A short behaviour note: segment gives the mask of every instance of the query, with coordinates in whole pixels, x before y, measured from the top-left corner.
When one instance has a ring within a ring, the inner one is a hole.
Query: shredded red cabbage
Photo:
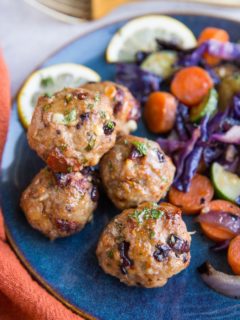
[[[224,60],[231,61],[235,60],[236,61],[240,60],[240,44],[239,44],[228,42],[223,43],[215,40],[210,40],[203,43],[192,52],[193,53],[187,54],[181,54],[179,58],[179,64],[186,67],[189,66],[198,65],[201,61],[204,54],[207,53],[211,54],[213,56],[220,58]]]
[[[138,65],[134,64],[120,63],[122,64],[117,64],[116,77],[116,82],[125,86],[129,89],[132,93],[140,102],[144,103],[151,92],[160,90],[160,84],[162,80],[160,77],[147,71],[141,69]]]

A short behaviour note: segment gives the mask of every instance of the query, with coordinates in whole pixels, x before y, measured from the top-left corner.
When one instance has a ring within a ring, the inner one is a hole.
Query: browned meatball
[[[131,209],[125,210],[111,221],[101,235],[96,252],[100,265],[105,272],[118,278],[127,285],[131,285],[141,286],[149,288],[154,287],[160,287],[166,284],[167,280],[187,267],[190,261],[190,246],[191,238],[181,217],[181,210],[173,205],[166,203],[162,203],[158,205],[154,203],[144,203],[135,209]]]
[[[135,207],[139,204],[145,201],[149,201],[158,202],[166,193],[172,183],[175,171],[175,168],[170,158],[165,155],[156,142],[138,137],[128,135],[130,136],[123,136],[118,139],[114,147],[106,154],[105,154],[100,163],[100,175],[107,193],[109,197],[116,206],[121,209]]]
[[[42,97],[38,100],[28,132],[28,140],[30,145],[54,172],[66,172],[77,171],[83,167],[96,165],[104,153],[105,153],[114,145],[116,137],[115,128],[115,124],[110,103],[108,98],[98,92],[94,92],[79,88],[75,89],[69,88],[56,93],[50,98],[46,97]]]
[[[84,175],[79,172],[66,174],[60,174],[54,173],[45,167],[36,175],[32,182],[23,193],[21,199],[20,204],[25,214],[27,219],[31,226],[44,234],[48,237],[52,239],[59,237],[65,237],[77,232],[83,228],[87,222],[91,220],[93,212],[97,205],[97,188],[91,181],[91,175]]]
[[[140,118],[140,105],[127,88],[121,85],[108,81],[103,82],[95,83],[88,83],[82,86],[90,90],[98,91],[106,95],[110,99],[113,110],[114,117],[117,124],[117,131],[120,133],[127,134],[137,129],[137,125],[136,121]]]

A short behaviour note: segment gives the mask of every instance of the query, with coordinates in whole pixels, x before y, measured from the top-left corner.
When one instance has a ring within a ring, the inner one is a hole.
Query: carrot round
[[[210,239],[216,242],[220,242],[226,240],[231,239],[235,236],[232,232],[217,226],[212,225],[205,223],[200,223],[203,233]],[[231,213],[235,215],[240,216],[240,208],[228,201],[222,200],[214,200],[209,203],[202,209],[201,214],[207,213],[209,211],[223,211]]]
[[[229,246],[227,256],[228,262],[232,270],[235,274],[240,275],[240,235],[232,239]]]
[[[214,194],[214,190],[210,180],[206,177],[200,174],[196,174],[191,181],[190,188],[189,192],[184,193],[178,190],[174,187],[171,187],[169,194],[169,199],[170,203],[182,209],[183,213],[188,214],[196,214],[200,212],[200,211],[206,203],[210,202]]]
[[[150,94],[146,103],[144,110],[144,117],[149,130],[155,133],[165,133],[169,131],[173,128],[175,122],[177,106],[177,102],[175,98],[172,94],[165,92],[155,92]]]
[[[213,86],[213,81],[207,72],[202,68],[195,66],[182,69],[178,72],[176,74],[171,84],[171,92],[182,102],[188,106],[193,106],[200,103],[203,99],[208,93]]]
[[[207,28],[205,28],[201,33],[198,39],[198,43],[199,45],[206,41],[211,40],[216,40],[224,43],[229,41],[229,35],[225,30],[217,28],[209,27]],[[207,53],[204,54],[204,59],[209,65],[213,66],[217,64],[222,60],[218,58],[211,55]]]

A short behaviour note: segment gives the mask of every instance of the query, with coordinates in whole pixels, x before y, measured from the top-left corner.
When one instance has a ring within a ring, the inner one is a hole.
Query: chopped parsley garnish
[[[107,251],[107,254],[108,258],[113,259],[114,255],[112,250],[108,250],[110,251]]]
[[[106,124],[106,128],[107,127],[110,129],[114,129],[115,125],[116,124],[112,121],[108,121]]]
[[[46,111],[47,111],[51,108],[51,104],[47,104],[43,106],[43,110]]]
[[[62,152],[64,152],[67,148],[68,147],[67,144],[63,144],[59,146],[58,149]]]
[[[104,111],[100,111],[100,115],[101,119],[106,119],[106,112]]]
[[[100,101],[100,93],[99,92],[97,93],[96,94],[94,98],[94,102],[96,103]]]
[[[65,114],[64,119],[64,123],[67,124],[68,124],[72,122],[76,121],[77,117],[77,111],[75,108],[70,111],[66,113]]]
[[[93,137],[90,137],[89,141],[85,149],[86,151],[90,151],[94,148],[96,140],[96,138],[92,136]]]
[[[68,93],[65,97],[65,101],[68,103],[72,101],[73,97],[71,93]]]
[[[43,87],[47,87],[54,84],[54,82],[52,77],[46,77],[48,78],[43,78],[40,83],[41,86]]]
[[[67,170],[68,173],[70,173],[74,170],[73,169],[72,167],[68,167]]]
[[[133,214],[129,215],[130,217],[134,219],[140,224],[145,220],[150,219],[157,219],[161,218],[164,214],[164,213],[162,210],[150,208],[143,208],[145,209],[141,210],[136,209]]]
[[[155,233],[152,229],[149,234],[149,238],[152,239],[155,237]]]
[[[141,156],[146,156],[147,154],[148,149],[145,143],[139,142],[140,141],[136,141],[132,142],[132,143]]]
[[[87,105],[88,110],[89,108],[91,111],[94,107],[94,104],[90,103]]]

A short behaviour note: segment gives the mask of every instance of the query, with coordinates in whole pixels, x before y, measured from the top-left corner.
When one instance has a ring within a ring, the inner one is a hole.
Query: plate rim
[[[31,72],[32,73],[40,68],[44,63],[50,59],[59,52],[63,50],[70,45],[75,42],[99,30],[101,30],[114,24],[136,18],[154,14],[155,15],[173,15],[200,17],[223,19],[224,21],[233,22],[240,26],[240,22],[237,18],[233,17],[224,17],[223,14],[212,14],[214,13],[206,14],[203,12],[197,13],[189,11],[182,12],[177,10],[165,10],[163,11],[159,11],[149,12],[141,14],[132,15],[128,17],[120,17],[88,30],[68,41],[59,47],[44,58]],[[11,247],[22,264],[27,272],[50,294],[54,297],[70,310],[76,314],[82,317],[87,320],[100,320],[89,313],[75,306],[71,303],[67,301],[64,297],[52,288],[34,269],[28,261],[15,242],[9,229],[6,223],[4,223],[4,228],[7,239]],[[13,107],[19,92],[29,76],[29,74],[23,81],[17,90],[16,94],[11,98],[11,103],[12,107]],[[3,216],[4,218],[4,210],[2,210]]]

